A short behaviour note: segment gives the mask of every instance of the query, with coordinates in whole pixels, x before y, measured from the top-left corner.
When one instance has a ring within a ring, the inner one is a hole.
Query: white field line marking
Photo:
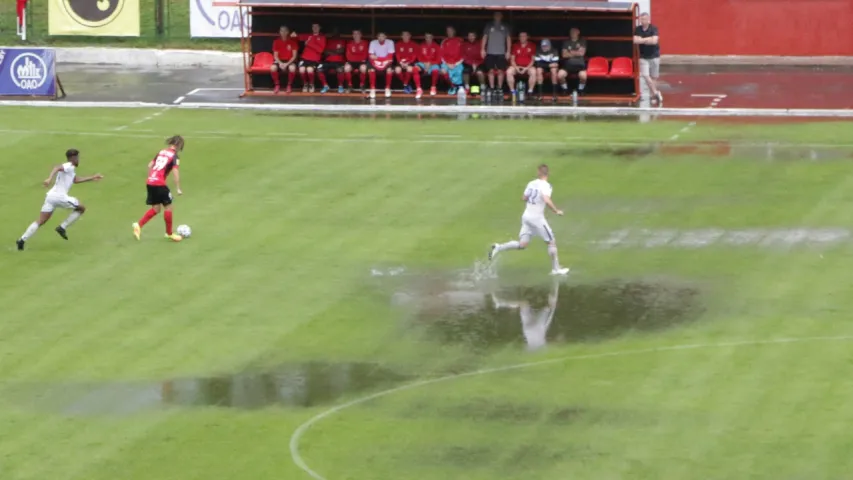
[[[374,137],[332,138],[310,137],[303,133],[254,134],[224,131],[183,132],[185,137],[210,140],[252,140],[272,142],[339,143],[383,143],[392,144],[418,142],[418,138],[408,137]],[[447,144],[486,145],[581,146],[634,146],[664,143],[664,140],[656,139],[626,138],[619,141],[612,141],[608,138],[584,137],[560,137],[565,141],[512,141],[449,139],[431,139],[431,143]],[[96,132],[88,131],[55,131],[16,129],[0,129],[0,133],[17,134],[67,135],[130,138],[158,138],[160,136],[151,134],[152,130],[136,130]],[[770,147],[779,149],[818,148],[853,148],[853,143],[834,144],[818,143],[801,144],[796,143],[752,142],[733,142],[733,145],[741,147]],[[684,143],[684,145],[704,145],[704,142]]]
[[[723,99],[728,96],[725,94],[691,94],[692,97],[712,98],[710,105],[705,108],[711,109],[716,107]],[[696,121],[692,121],[669,139],[672,141],[676,141],[681,135],[686,133],[696,125]]]
[[[461,135],[453,134],[447,134],[443,135],[439,134],[422,134],[424,135],[420,135],[420,137],[432,139],[446,139],[459,138],[463,137]]]
[[[120,131],[124,130],[133,125],[138,125],[153,119],[161,115],[167,111],[171,107],[166,107],[152,114],[142,118],[135,121],[130,124],[120,126],[114,129],[116,131]]]
[[[299,452],[299,443],[306,432],[315,424],[324,419],[341,411],[375,399],[396,393],[439,383],[470,377],[503,372],[576,360],[586,360],[688,350],[737,347],[787,344],[824,341],[848,341],[853,340],[853,334],[844,336],[783,338],[760,340],[732,341],[728,342],[701,344],[687,344],[645,349],[627,350],[591,354],[568,356],[546,360],[479,370],[419,381],[371,394],[331,408],[312,417],[297,428],[292,435],[290,441],[290,451],[293,462],[303,471],[316,480],[327,480],[326,478],[309,467]]]
[[[201,91],[201,88],[197,88],[185,94],[185,96],[192,96],[196,94],[200,91]]]
[[[179,96],[175,101],[174,99],[173,104],[179,104],[184,101],[186,97],[184,96]]]

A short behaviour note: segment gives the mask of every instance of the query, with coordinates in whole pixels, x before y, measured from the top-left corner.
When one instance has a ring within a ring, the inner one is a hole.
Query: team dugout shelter
[[[457,35],[464,38],[468,32],[477,32],[478,41],[497,10],[503,13],[503,23],[510,27],[513,44],[517,42],[519,32],[526,31],[536,48],[542,39],[549,39],[558,51],[574,26],[587,42],[586,58],[588,78],[584,100],[593,103],[628,104],[636,102],[639,97],[638,49],[633,42],[633,35],[639,12],[637,4],[600,1],[536,0],[313,0],[301,2],[278,0],[240,0],[237,6],[251,16],[251,29],[243,29],[242,36],[245,79],[245,96],[273,96],[273,86],[269,64],[264,64],[282,25],[299,34],[310,34],[312,24],[319,23],[326,35],[335,30],[348,42],[354,29],[360,30],[368,42],[382,32],[397,43],[402,31],[409,31],[417,42],[422,42],[425,33],[432,33],[438,44],[444,39],[447,25],[455,27]],[[403,87],[395,77],[391,88],[397,90]],[[383,74],[376,88],[385,88]],[[292,95],[320,95],[303,93],[296,89]],[[334,89],[335,75],[330,75],[329,80]]]

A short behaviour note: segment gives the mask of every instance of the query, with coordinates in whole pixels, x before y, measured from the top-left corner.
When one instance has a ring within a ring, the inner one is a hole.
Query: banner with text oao
[[[138,37],[140,33],[140,11],[139,0],[49,0],[49,35],[106,36]]]

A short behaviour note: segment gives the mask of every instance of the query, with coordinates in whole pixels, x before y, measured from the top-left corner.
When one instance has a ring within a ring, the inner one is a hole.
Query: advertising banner
[[[139,0],[48,0],[49,30],[49,35],[105,36],[128,37],[140,37],[140,9]]]
[[[214,6],[214,0],[189,0],[190,6],[190,33],[192,38],[241,38],[241,15],[235,1],[234,6]],[[244,8],[242,18],[244,28],[248,29],[251,17],[248,13],[248,9]],[[224,2],[216,1],[217,5],[222,5]]]
[[[2,48],[0,52],[0,96],[39,96],[56,97],[56,87],[55,51],[51,49],[31,48]]]

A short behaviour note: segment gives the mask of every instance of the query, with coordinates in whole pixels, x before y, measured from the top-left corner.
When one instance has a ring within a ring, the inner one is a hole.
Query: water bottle
[[[518,88],[517,94],[518,102],[520,103],[524,103],[526,98],[526,85],[522,83],[519,83]]]
[[[457,93],[457,104],[460,105],[465,105],[466,103],[467,95],[466,91],[464,87],[459,87]]]
[[[578,105],[578,94],[576,90],[572,92],[572,102],[575,107]]]

